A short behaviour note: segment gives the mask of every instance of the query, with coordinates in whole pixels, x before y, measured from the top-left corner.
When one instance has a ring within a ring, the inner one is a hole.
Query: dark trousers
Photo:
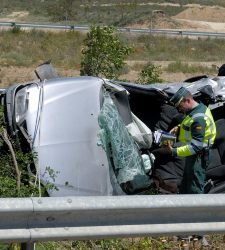
[[[202,194],[204,191],[204,186],[206,173],[206,169],[209,163],[209,159],[208,161],[202,152],[201,154],[192,155],[185,158],[185,165],[183,177],[179,190],[180,195],[181,194]]]

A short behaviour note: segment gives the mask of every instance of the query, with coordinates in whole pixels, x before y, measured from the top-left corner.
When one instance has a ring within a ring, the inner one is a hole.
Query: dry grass
[[[63,32],[48,32],[32,30],[31,32],[16,30],[10,31],[0,31],[0,64],[1,68],[0,75],[0,80],[3,85],[8,85],[17,82],[32,80],[34,68],[44,61],[51,59],[54,66],[57,68],[61,75],[70,76],[79,75],[81,56],[81,52],[83,41],[85,34],[77,32],[61,31]],[[219,65],[223,63],[225,51],[224,40],[216,39],[205,39],[195,40],[184,38],[185,39],[162,37],[158,37],[147,35],[143,36],[121,35],[121,39],[135,49],[128,59],[129,63],[122,71],[120,79],[125,79],[135,81],[144,64],[150,61],[162,66],[164,81],[173,81],[180,80],[179,75],[184,78],[197,74],[216,74],[215,68],[210,67],[212,61]],[[193,65],[186,62],[195,62],[194,67]],[[175,75],[173,78],[167,76]]]
[[[79,67],[80,59],[81,53],[80,55],[81,45],[84,37],[85,36],[81,34],[76,32],[57,32],[57,33],[32,30],[31,32],[22,31],[18,30],[19,31],[11,31],[1,31],[0,36],[0,48],[1,52],[0,59],[0,65],[7,66],[24,66],[28,67],[31,66],[36,65],[46,60],[51,59],[57,66],[62,67],[68,68],[72,67],[75,68]]]

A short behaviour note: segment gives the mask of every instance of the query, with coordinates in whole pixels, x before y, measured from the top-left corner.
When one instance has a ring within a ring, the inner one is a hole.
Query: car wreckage
[[[76,77],[66,78],[58,77],[51,65],[43,64],[35,71],[39,79],[28,83],[16,84],[1,91],[1,102],[3,106],[8,133],[16,138],[22,149],[26,148],[37,153],[38,160],[30,170],[30,174],[38,176],[43,185],[49,180],[44,173],[48,165],[58,173],[54,184],[58,189],[49,191],[49,196],[106,195],[143,194],[153,189],[163,193],[178,193],[184,167],[184,160],[178,157],[165,159],[153,155],[152,150],[160,146],[154,140],[154,131],[168,131],[182,120],[182,116],[169,102],[170,97],[182,86],[186,87],[193,95],[196,100],[204,103],[209,106],[216,122],[217,130],[217,136],[213,148],[213,158],[207,170],[207,178],[205,186],[205,193],[216,193],[225,192],[225,77],[219,76],[212,78],[205,76],[194,77],[183,82],[143,85],[133,83],[113,81],[94,77]]]

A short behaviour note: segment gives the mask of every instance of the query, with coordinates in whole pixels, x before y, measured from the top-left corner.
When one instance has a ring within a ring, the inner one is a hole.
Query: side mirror
[[[49,61],[47,61],[41,64],[35,69],[35,73],[38,78],[42,81],[46,79],[48,79],[57,78],[58,76],[58,75],[54,67],[52,66],[51,61],[50,59]]]

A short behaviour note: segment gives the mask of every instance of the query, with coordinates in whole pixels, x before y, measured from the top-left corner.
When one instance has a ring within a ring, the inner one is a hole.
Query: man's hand
[[[165,144],[164,145],[164,146],[168,151],[172,153],[172,145],[170,140],[169,140],[165,142],[167,143]]]
[[[179,130],[178,126],[175,127],[170,130],[170,133],[177,136],[178,132],[178,128]]]

